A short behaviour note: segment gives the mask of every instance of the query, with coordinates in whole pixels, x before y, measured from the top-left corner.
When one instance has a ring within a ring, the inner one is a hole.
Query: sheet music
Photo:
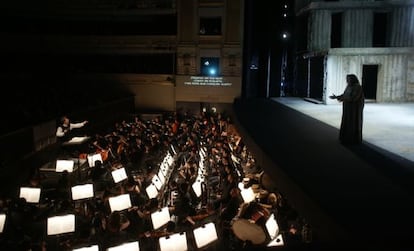
[[[160,251],[185,251],[189,248],[187,248],[187,243],[186,234],[185,232],[183,233],[179,233],[166,237],[162,237],[159,239]]]
[[[94,246],[80,248],[76,249],[71,250],[73,251],[99,251],[99,246],[97,245],[92,245]]]
[[[122,210],[130,208],[132,206],[129,194],[124,194],[114,197],[110,197],[109,200],[110,207],[112,212],[117,211],[122,211]]]
[[[265,225],[269,235],[271,239],[274,239],[279,233],[279,227],[277,223],[276,218],[275,219],[274,214],[271,214],[271,215],[267,220]]]
[[[40,199],[41,189],[42,188],[35,188],[25,187],[21,187],[20,189],[20,193],[19,197],[22,198],[23,198],[29,203],[38,203]]]
[[[66,171],[70,173],[71,172],[73,172],[74,162],[74,160],[57,160],[56,163],[56,172],[61,172]]]
[[[154,230],[164,225],[170,221],[170,215],[168,207],[167,207],[162,208],[162,209],[151,214],[151,218],[153,225]]]
[[[47,234],[50,235],[54,235],[73,232],[75,231],[75,215],[73,214],[69,214],[69,215],[50,217],[47,221]]]
[[[134,242],[126,243],[116,246],[108,248],[107,251],[139,251],[139,242],[137,241]]]
[[[101,154],[97,153],[98,154],[92,154],[87,156],[89,167],[94,167],[95,165],[95,161],[99,160],[100,161],[103,163],[102,157]]]
[[[197,247],[201,248],[209,244],[218,239],[216,228],[214,223],[212,222],[210,223],[209,223],[204,226],[194,229],[194,235]]]
[[[121,168],[117,169],[111,172],[114,182],[117,183],[123,180],[127,179],[127,175],[125,169],[126,168]]]
[[[154,184],[150,184],[146,189],[147,194],[150,199],[155,198],[158,196],[158,191]]]
[[[76,200],[90,198],[94,196],[94,193],[93,184],[83,184],[85,185],[80,185],[74,186],[71,188],[72,196],[72,200]]]
[[[154,175],[152,179],[152,183],[154,184],[158,191],[160,191],[163,184],[162,183],[158,177],[157,175]]]

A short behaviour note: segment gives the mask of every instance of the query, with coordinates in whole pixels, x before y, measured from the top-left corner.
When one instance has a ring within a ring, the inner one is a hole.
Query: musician
[[[225,222],[229,222],[238,214],[240,205],[241,205],[243,201],[240,194],[240,189],[237,187],[233,187],[230,192],[231,196],[231,197],[227,204],[225,204],[220,213],[219,217],[221,221]]]
[[[183,223],[187,221],[194,226],[195,222],[191,217],[196,215],[196,211],[192,204],[191,196],[189,192],[189,190],[190,186],[185,181],[184,183],[180,183],[178,186],[178,193],[177,200],[173,208],[173,214],[177,216],[180,223]]]
[[[224,206],[230,201],[231,197],[231,192],[233,188],[237,188],[238,186],[237,181],[236,174],[232,173],[228,173],[230,174],[227,174],[226,179],[227,182],[224,183],[222,189],[223,191],[220,197],[213,202],[213,208],[216,209],[222,208]]]
[[[63,115],[60,121],[60,125],[57,127],[56,136],[57,138],[63,141],[66,141],[70,139],[70,134],[69,134],[72,130],[76,128],[80,128],[86,125],[88,122],[89,121],[85,120],[82,122],[76,123],[72,123],[69,118],[69,117],[65,115],[64,117]]]

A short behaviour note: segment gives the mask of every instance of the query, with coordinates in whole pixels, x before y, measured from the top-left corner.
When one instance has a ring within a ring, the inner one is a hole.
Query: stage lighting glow
[[[209,74],[212,75],[216,75],[216,69],[214,68],[210,68],[209,70]]]

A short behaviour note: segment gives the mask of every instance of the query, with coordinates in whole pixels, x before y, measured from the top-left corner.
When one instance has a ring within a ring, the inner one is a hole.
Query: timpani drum
[[[232,225],[232,229],[235,236],[239,239],[243,241],[250,241],[252,244],[257,245],[263,244],[267,239],[265,224],[266,220],[270,217],[269,213],[266,209],[262,207],[257,204],[255,204],[248,210],[249,212],[245,214],[241,217],[233,221]]]
[[[265,229],[261,226],[247,219],[238,219],[233,222],[232,227],[233,232],[235,236],[239,239],[243,241],[249,241],[253,244],[255,245],[259,245],[265,242],[266,240],[266,236]]]

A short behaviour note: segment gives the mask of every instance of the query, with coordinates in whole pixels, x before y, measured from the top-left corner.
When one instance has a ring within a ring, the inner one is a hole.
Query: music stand
[[[102,156],[102,155],[98,153],[96,154],[91,154],[87,155],[87,159],[88,161],[89,167],[94,167],[95,165],[95,161],[99,160],[99,162],[100,160],[102,164],[103,163]]]
[[[201,182],[199,180],[195,181],[192,185],[192,188],[196,196],[199,197],[201,196],[202,192]]]
[[[66,171],[70,173],[73,172],[74,164],[74,160],[56,160],[56,167],[55,171],[58,172],[62,172]]]
[[[133,242],[126,243],[116,246],[108,248],[107,251],[138,251],[140,250],[139,246],[139,242],[137,241]]]
[[[24,198],[28,203],[38,203],[40,199],[41,189],[41,188],[22,187],[20,187],[20,192],[19,196],[20,198]]]
[[[152,183],[154,184],[158,191],[161,190],[162,185],[163,185],[162,183],[156,174],[155,174],[152,179]]]
[[[47,235],[57,235],[66,233],[75,232],[75,215],[73,214],[68,214],[68,215],[49,217],[47,220]]]
[[[74,186],[71,188],[72,196],[72,200],[76,200],[85,199],[89,198],[94,197],[94,193],[93,184],[83,184],[85,185],[80,185]]]
[[[173,145],[170,145],[172,151],[175,156],[177,153]]]
[[[6,214],[0,214],[0,233],[3,233],[4,228],[6,219]]]
[[[250,187],[246,189],[242,189],[241,191],[241,195],[245,203],[248,203],[255,200],[256,196],[254,193],[252,188]]]
[[[158,176],[158,177],[162,184],[164,184],[166,180],[165,177],[165,176],[162,171],[162,169],[160,169],[157,176]]]
[[[130,208],[132,206],[130,196],[129,194],[123,194],[118,196],[112,197],[109,198],[109,203],[111,211],[111,212],[118,211],[122,211],[122,210]]]
[[[164,161],[161,165],[160,169],[161,173],[165,176],[163,177],[167,177],[168,170],[169,168],[168,166]]]
[[[281,234],[278,235],[278,236],[267,244],[267,247],[284,246],[284,242],[283,238]]]
[[[215,224],[212,222],[209,223],[193,230],[193,231],[197,247],[197,248],[201,248],[209,244],[218,239]]]
[[[86,136],[82,137],[74,137],[67,141],[62,144],[64,145],[78,145],[83,143],[87,141],[90,137]]]
[[[155,198],[158,196],[158,191],[154,184],[149,184],[151,185],[147,186],[146,190],[147,194],[150,199]]]
[[[151,214],[151,218],[153,226],[154,231],[155,230],[169,222],[171,218],[170,215],[168,207],[165,207]]]
[[[168,236],[160,237],[159,239],[160,251],[175,251],[188,250],[187,245],[186,233],[184,232],[182,233],[178,233]]]
[[[117,183],[126,179],[127,179],[127,175],[125,170],[126,169],[122,167],[122,168],[117,169],[111,172],[114,182]]]
[[[173,161],[173,158],[169,152],[168,152],[166,157],[163,159],[166,160],[166,161],[169,166],[172,165]]]
[[[272,213],[265,223],[266,229],[271,240],[273,240],[279,233],[279,227],[277,222],[275,218],[273,213]]]
[[[92,245],[94,246],[86,247],[84,247],[71,250],[73,251],[99,251],[99,246],[97,245]]]

